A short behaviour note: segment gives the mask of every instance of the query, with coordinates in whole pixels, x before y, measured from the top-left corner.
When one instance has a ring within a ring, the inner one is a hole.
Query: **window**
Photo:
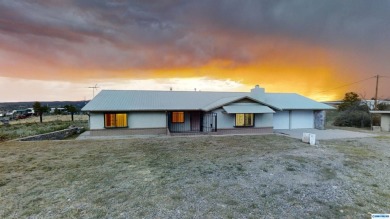
[[[184,123],[184,112],[172,112],[172,123]]]
[[[127,127],[127,114],[123,113],[106,113],[105,116],[105,127],[110,128],[116,128],[123,127]]]
[[[236,122],[235,126],[241,127],[254,126],[253,120],[254,116],[254,114],[252,113],[248,114],[236,114],[236,119],[235,124]]]

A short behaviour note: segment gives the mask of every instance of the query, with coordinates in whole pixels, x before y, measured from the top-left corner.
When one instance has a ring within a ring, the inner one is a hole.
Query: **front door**
[[[190,121],[191,127],[191,131],[200,131],[200,112],[191,112],[190,115]]]

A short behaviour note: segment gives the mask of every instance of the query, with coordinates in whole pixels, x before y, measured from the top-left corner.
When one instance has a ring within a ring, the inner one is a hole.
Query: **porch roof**
[[[276,113],[272,109],[266,106],[260,106],[262,105],[254,106],[236,105],[234,106],[223,106],[223,108],[228,114],[241,113]]]

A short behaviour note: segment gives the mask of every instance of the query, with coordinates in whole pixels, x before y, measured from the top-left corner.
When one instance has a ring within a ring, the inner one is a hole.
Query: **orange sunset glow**
[[[312,5],[311,1],[294,2],[286,0],[268,3],[261,1],[186,1],[182,2],[165,0],[154,3],[147,1],[102,1],[98,4],[91,1],[70,2],[46,1],[17,1],[0,2],[0,102],[58,100],[87,100],[93,97],[91,86],[98,85],[97,93],[102,89],[183,90],[228,91],[249,91],[256,83],[265,88],[267,92],[285,92],[298,93],[319,101],[340,100],[346,92],[353,91],[368,99],[373,97],[375,89],[375,75],[380,75],[379,99],[390,98],[390,66],[387,59],[390,54],[390,28],[385,21],[390,20],[390,16],[379,2],[370,2],[370,10],[362,4],[332,1]]]

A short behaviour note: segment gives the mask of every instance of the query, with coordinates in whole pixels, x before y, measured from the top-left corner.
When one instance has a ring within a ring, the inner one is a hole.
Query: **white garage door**
[[[291,124],[290,128],[292,129],[305,128],[314,128],[314,115],[313,111],[304,110],[300,111],[301,110],[297,110],[295,111],[291,111],[290,120]]]
[[[289,129],[289,125],[290,121],[289,116],[289,111],[277,111],[273,116],[273,125],[274,129]]]

